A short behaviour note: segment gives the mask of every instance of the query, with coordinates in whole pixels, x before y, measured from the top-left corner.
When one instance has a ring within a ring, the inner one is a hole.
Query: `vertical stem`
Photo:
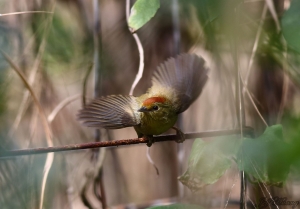
[[[99,168],[102,170],[99,172],[99,179],[100,189],[101,195],[102,199],[101,197],[102,203],[102,208],[105,209],[107,208],[106,196],[105,191],[103,177],[103,169]]]
[[[101,44],[100,36],[101,30],[99,11],[99,1],[97,0],[93,0],[94,16],[93,38],[94,42],[94,90],[94,97],[96,98],[100,96],[100,91],[101,73],[100,69]],[[100,141],[100,133],[99,129],[95,129],[95,135],[94,137],[96,142]],[[96,159],[98,154],[99,150],[94,150],[94,154],[93,158]]]
[[[94,26],[93,30],[94,48],[94,79],[95,77],[94,84],[94,97],[96,98],[100,96],[101,94],[101,86],[100,86],[102,82],[101,67],[102,47],[100,35],[101,35],[100,13],[99,10],[99,0],[93,0],[94,16]],[[103,209],[107,208],[105,196],[105,192],[103,184],[103,176],[102,167],[100,167],[101,170],[98,175],[99,180],[99,184],[101,192],[101,196],[102,198],[100,200],[102,204]],[[97,142],[101,141],[101,134],[99,129],[95,129],[95,141]],[[99,152],[100,150],[98,149],[93,151],[93,159],[91,160],[95,160],[98,159]]]
[[[180,48],[181,38],[180,29],[179,12],[179,5],[178,0],[172,0],[172,13],[173,31],[173,36],[174,48],[173,55],[175,56],[180,53]]]
[[[243,134],[243,127],[245,127],[245,111],[243,98],[242,93],[242,84],[240,75],[239,70],[239,68],[237,68],[237,84],[238,96],[237,94],[239,111],[238,113],[239,119],[239,126],[241,130],[240,136],[242,141],[244,137]],[[240,174],[241,178],[241,183],[240,202],[240,208],[242,209],[246,209],[247,207],[247,198],[246,200],[247,194],[247,181],[244,170],[243,172],[242,170]]]
[[[234,40],[233,41],[233,47],[234,45],[233,53],[235,68],[236,78],[235,76],[236,82],[236,109],[237,115],[238,125],[241,131],[240,133],[241,139],[242,141],[244,137],[243,134],[243,129],[245,126],[245,110],[243,97],[242,90],[242,81],[241,81],[239,65],[238,58],[237,39],[236,39]],[[241,180],[240,178],[241,183],[240,198],[240,209],[246,209],[247,207],[247,181],[244,170],[243,172],[242,170],[240,174]],[[236,15],[238,15],[237,8],[235,11]],[[236,22],[236,25],[238,25],[238,22]]]
[[[180,48],[181,38],[180,29],[179,10],[179,4],[178,0],[172,0],[171,9],[172,16],[173,32],[173,48],[172,55],[175,56],[179,54],[180,52]],[[184,153],[183,144],[177,144],[177,160],[178,158],[177,165],[178,163],[177,171],[180,175],[183,171],[183,166],[182,168],[183,163]],[[184,186],[180,183],[178,182],[177,186],[178,190],[178,194],[179,198],[182,198],[184,194]],[[182,115],[180,114],[177,121],[177,125],[181,130],[182,128]]]
[[[101,42],[100,37],[101,29],[99,13],[99,4],[98,0],[93,0],[94,14],[94,25],[93,30],[94,50],[94,79],[95,77],[94,84],[94,97],[99,97],[100,95],[100,85],[101,79],[100,66],[101,46]]]

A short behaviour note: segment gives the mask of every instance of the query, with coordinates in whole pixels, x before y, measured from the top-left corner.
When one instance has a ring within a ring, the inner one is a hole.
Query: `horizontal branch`
[[[25,155],[40,154],[52,152],[57,152],[77,150],[87,149],[91,149],[105,147],[116,147],[126,145],[138,144],[143,143],[148,143],[148,138],[136,138],[134,139],[126,139],[109,141],[95,142],[78,144],[68,145],[53,147],[31,148],[27,149],[13,150],[10,151],[0,150],[0,158],[12,157],[17,156]],[[186,139],[191,139],[207,137],[214,137],[219,136],[239,134],[241,133],[240,129],[236,129],[232,130],[226,130],[210,131],[194,133],[190,133],[184,134]],[[157,142],[170,141],[174,141],[181,138],[177,135],[164,135],[162,136],[158,136],[154,137],[154,141]],[[244,135],[253,135],[253,129],[248,127],[244,127],[243,130]]]

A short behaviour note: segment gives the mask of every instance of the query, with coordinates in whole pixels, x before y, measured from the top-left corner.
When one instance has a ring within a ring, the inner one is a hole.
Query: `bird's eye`
[[[159,107],[155,105],[154,107],[153,105],[153,110],[158,110],[159,108]]]

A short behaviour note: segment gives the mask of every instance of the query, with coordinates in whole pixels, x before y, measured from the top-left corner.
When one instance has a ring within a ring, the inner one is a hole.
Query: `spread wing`
[[[138,110],[138,104],[135,97],[131,96],[113,95],[106,97],[96,99],[79,111],[77,116],[79,121],[81,121],[85,126],[92,127],[100,127],[108,129],[118,129],[126,127],[134,126],[140,123],[140,119],[138,115],[137,108]]]
[[[208,70],[205,66],[205,62],[204,59],[196,55],[188,54],[181,54],[174,58],[169,59],[160,65],[153,75],[152,82],[153,85],[160,85],[167,88],[173,88],[176,92],[178,107],[178,113],[184,112],[197,98],[200,94],[208,78],[207,74]]]

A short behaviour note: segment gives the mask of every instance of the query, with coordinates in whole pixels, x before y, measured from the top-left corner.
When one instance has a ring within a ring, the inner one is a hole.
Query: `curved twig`
[[[144,50],[142,46],[141,42],[137,34],[136,33],[132,33],[134,39],[136,43],[138,48],[140,61],[139,62],[139,67],[138,72],[132,85],[130,91],[129,95],[133,95],[133,92],[138,83],[142,77],[144,69]],[[130,14],[130,0],[126,0],[126,15],[127,25],[128,23],[128,22]],[[128,27],[130,32],[131,32],[130,27]]]
[[[156,174],[159,175],[159,170],[157,166],[155,164],[152,158],[151,159],[150,151],[150,147],[147,147],[147,155],[146,155],[148,160],[150,164],[152,164],[156,171]]]
[[[53,123],[52,122],[56,116],[59,112],[60,111],[69,104],[79,98],[80,98],[81,95],[79,94],[76,95],[68,97],[59,103],[48,116],[47,119],[49,123]]]

